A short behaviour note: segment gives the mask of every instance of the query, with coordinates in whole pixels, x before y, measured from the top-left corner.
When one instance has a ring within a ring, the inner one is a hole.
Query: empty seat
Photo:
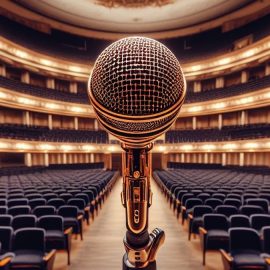
[[[263,208],[259,206],[251,205],[244,205],[240,207],[240,212],[239,210],[240,214],[241,214],[245,215],[250,216],[254,214],[263,214],[264,212]]]
[[[264,213],[268,213],[269,212],[268,208],[269,210],[269,204],[268,200],[261,198],[257,198],[255,199],[247,199],[246,201],[248,205],[253,205],[260,206],[264,211]]]
[[[35,207],[34,211],[33,209],[33,214],[38,217],[44,216],[47,215],[54,215],[56,212],[56,210],[54,206],[49,206],[45,205],[47,206],[39,206]]]
[[[229,205],[237,207],[235,208],[240,208],[242,204],[241,200],[240,199],[232,198],[228,198],[224,200],[224,205]]]
[[[46,200],[43,198],[35,198],[37,199],[33,199],[29,200],[29,205],[31,208],[32,209],[33,209],[38,206],[41,206],[46,205]]]
[[[237,214],[238,215],[234,215],[230,216],[229,221],[230,227],[248,227],[249,229],[250,225],[250,221],[249,217],[245,215]]]
[[[218,206],[223,204],[223,201],[219,199],[213,198],[209,198],[211,199],[207,199],[205,202],[205,205],[207,205],[213,208],[214,209]]]
[[[259,234],[254,229],[250,228],[230,228],[229,231],[229,253],[223,250],[221,251],[222,255],[223,262],[225,266],[225,269],[238,270],[248,270],[252,269],[265,270],[267,269],[267,265],[264,259],[260,256],[261,250],[261,246]]]
[[[12,221],[12,226],[14,230],[14,231],[21,228],[34,227],[36,227],[37,221],[37,219],[35,215],[18,215],[14,217]]]
[[[20,206],[27,205],[28,205],[28,201],[29,203],[28,199],[23,199],[23,198],[21,199],[16,199],[8,200],[8,207]]]
[[[11,251],[12,249],[12,245],[13,233],[14,231],[12,227],[8,226],[0,226],[0,235],[1,251],[0,253],[3,254]]]
[[[13,216],[28,214],[30,214],[31,209],[30,206],[26,205],[24,206],[15,206],[8,209],[8,214],[12,215]]]
[[[61,206],[65,205],[66,204],[64,200],[60,198],[55,198],[51,199],[47,201],[47,205],[49,205],[53,206],[57,209]]]
[[[260,233],[261,233],[261,229],[265,226],[270,226],[270,215],[262,214],[254,214],[250,216],[250,219],[251,227],[256,230]]]
[[[234,215],[238,214],[238,210],[235,206],[227,205],[220,205],[216,207],[215,210],[216,213],[226,215],[224,216],[231,217],[229,216]]]

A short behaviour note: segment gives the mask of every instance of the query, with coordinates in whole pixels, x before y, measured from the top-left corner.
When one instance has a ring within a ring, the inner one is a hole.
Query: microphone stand
[[[156,255],[159,248],[163,243],[166,237],[163,230],[156,228],[149,235],[148,230],[148,209],[152,203],[152,194],[150,186],[151,172],[151,156],[150,151],[153,146],[152,142],[145,147],[138,148],[125,144],[121,144],[124,151],[122,155],[123,185],[123,189],[121,196],[122,203],[126,211],[126,226],[127,230],[126,235],[123,240],[126,252],[123,258],[123,270],[134,270],[138,269],[151,270],[156,270]]]

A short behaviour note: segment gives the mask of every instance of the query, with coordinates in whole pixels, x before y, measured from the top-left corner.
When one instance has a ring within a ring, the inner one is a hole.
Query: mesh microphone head
[[[186,85],[183,73],[177,59],[171,51],[161,43],[149,38],[139,37],[128,37],[115,42],[108,47],[101,53],[96,62],[91,74],[88,87],[90,100],[93,106],[99,120],[106,129],[121,140],[129,144],[142,145],[148,143],[152,140],[160,135],[168,129],[176,118],[184,99],[186,91]]]

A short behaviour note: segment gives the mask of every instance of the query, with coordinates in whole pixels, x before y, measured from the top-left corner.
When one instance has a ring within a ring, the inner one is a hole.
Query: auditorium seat
[[[230,228],[229,231],[229,254],[225,250],[221,250],[222,259],[225,269],[236,270],[247,270],[254,269],[263,270],[267,270],[267,264],[264,259],[261,255],[262,249],[261,251],[261,246],[260,237],[256,230],[249,228]]]
[[[67,261],[69,266],[70,262],[71,241],[72,227],[68,228],[64,231],[64,219],[60,216],[53,215],[49,215],[47,216],[43,216],[39,218],[38,222],[38,226],[43,229],[45,230],[46,248],[47,252],[53,249],[60,250],[66,250],[67,254]]]
[[[45,230],[38,228],[23,228],[18,230],[14,232],[14,238],[12,248],[13,253],[14,251],[15,257],[11,261],[10,270],[20,269],[31,269],[48,270],[52,270],[55,257],[55,250],[52,250],[48,253],[46,253],[45,246]]]
[[[203,265],[205,265],[206,259],[206,252],[209,250],[216,250],[223,249],[228,250],[229,238],[228,230],[229,226],[228,221],[226,216],[221,214],[205,214],[203,217],[203,223],[202,227],[199,228],[200,235],[200,239],[203,255]]]
[[[56,214],[56,210],[54,206],[42,205],[43,206],[39,206],[35,207],[33,211],[32,211],[35,216],[39,217],[48,215],[52,215]]]
[[[239,227],[247,227],[247,228],[251,227],[250,221],[249,217],[245,215],[237,214],[238,215],[234,215],[230,216],[229,220],[230,228]]]
[[[30,215],[18,215],[13,218],[11,225],[15,232],[17,229],[26,228],[36,227],[37,221],[37,219],[35,215],[34,215],[28,214]]]
[[[30,214],[31,210],[30,206],[26,205],[24,206],[14,206],[9,208],[8,210],[8,214],[14,216],[12,217],[19,215],[21,215]]]
[[[262,214],[254,214],[250,216],[250,219],[251,227],[256,230],[259,234],[261,234],[261,230],[266,226],[270,226],[270,215]]]
[[[1,245],[0,254],[2,255],[8,252],[10,252],[12,251],[12,247],[13,235],[14,231],[12,227],[8,225],[2,225],[1,223],[0,228],[0,241]]]

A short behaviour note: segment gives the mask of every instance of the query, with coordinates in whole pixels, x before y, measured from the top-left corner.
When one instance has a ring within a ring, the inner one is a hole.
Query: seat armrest
[[[82,220],[83,219],[83,215],[79,215],[77,218],[77,220]]]
[[[188,214],[188,217],[191,221],[193,219],[193,215],[192,214]]]
[[[72,227],[68,227],[70,228],[67,228],[64,232],[65,235],[71,234],[73,230]]]
[[[269,265],[270,265],[270,257],[266,258],[264,258],[266,263]]]
[[[56,250],[54,249],[52,250],[47,254],[43,257],[43,259],[46,263],[47,262],[52,259],[55,255],[56,254]]]
[[[90,206],[87,206],[83,209],[86,211],[90,211]]]
[[[200,234],[204,235],[207,234],[207,230],[202,227],[199,227],[199,230]]]
[[[230,270],[231,268],[232,263],[233,261],[233,257],[224,250],[222,249],[220,249],[220,251],[224,267],[225,270]]]
[[[177,205],[180,205],[181,203],[177,198],[176,201]]]
[[[186,207],[184,206],[182,206],[182,210],[185,211],[186,211]]]
[[[4,254],[0,256],[0,267],[4,267],[5,266],[9,263],[10,263],[10,262],[15,255],[16,254],[14,254],[10,252],[5,254]]]

